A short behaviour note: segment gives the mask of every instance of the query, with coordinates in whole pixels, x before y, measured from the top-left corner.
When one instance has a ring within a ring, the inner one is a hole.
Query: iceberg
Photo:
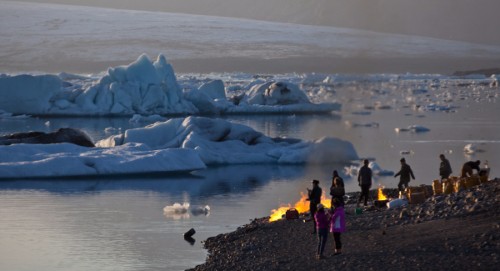
[[[133,143],[111,148],[90,148],[68,143],[59,143],[57,144],[14,144],[7,146],[0,146],[0,178],[52,177],[73,176],[88,176],[167,172],[186,172],[201,169],[206,167],[194,150],[188,149],[171,149],[153,150],[142,144]]]
[[[191,116],[186,118],[178,118],[152,124],[145,127],[126,130],[124,133],[112,136],[97,142],[96,146],[110,148],[126,144],[135,143],[143,144],[152,149],[185,148],[195,150],[206,165],[243,164],[276,163],[281,164],[291,164],[348,162],[359,158],[352,143],[340,139],[327,137],[312,141],[303,141],[298,139],[284,138],[270,138],[247,126],[230,122],[225,120]]]
[[[186,118],[176,118],[161,122],[157,122],[142,128],[128,129],[123,133],[106,138],[95,143],[95,147],[87,147],[69,143],[43,144],[15,144],[0,146],[0,178],[87,176],[122,174],[179,172],[188,172],[207,168],[212,165],[261,164],[317,164],[345,162],[359,159],[352,143],[340,139],[327,137],[312,142],[289,138],[271,138],[245,125],[233,123],[225,120],[191,116]]]
[[[331,103],[311,103],[303,90],[293,83],[277,82],[271,81],[254,85],[237,102],[226,97],[225,83],[219,79],[209,81],[198,87],[190,85],[190,89],[181,89],[173,68],[161,53],[153,63],[146,54],[142,54],[137,60],[127,65],[109,68],[106,73],[99,78],[92,78],[64,73],[57,75],[31,75],[25,74],[12,76],[6,75],[0,77],[0,94],[3,98],[0,102],[0,109],[15,114],[81,116],[95,116],[170,115],[268,113],[327,113],[340,110],[341,105],[335,102]]]

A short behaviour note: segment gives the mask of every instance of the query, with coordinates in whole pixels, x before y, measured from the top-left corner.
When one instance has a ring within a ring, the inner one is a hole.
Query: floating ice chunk
[[[310,102],[305,93],[299,89],[297,85],[289,83],[279,82],[268,82],[263,84],[254,86],[250,91],[247,98],[245,100],[248,104],[269,105],[285,105],[303,103],[310,103]]]
[[[387,110],[392,109],[392,106],[388,104],[384,104],[380,102],[376,102],[374,105],[374,109],[381,110]]]
[[[468,145],[464,146],[464,153],[469,154],[473,154],[477,152],[478,150],[476,145],[472,143],[470,144],[466,144]]]
[[[453,112],[456,108],[457,107],[450,105],[441,105],[434,103],[430,103],[432,104],[422,105],[414,105],[413,108],[414,110],[419,111],[424,111],[422,112],[429,111],[434,111]]]
[[[182,214],[187,213],[190,206],[190,204],[186,202],[185,202],[182,204],[176,202],[172,205],[168,205],[164,207],[163,211],[167,214]]]
[[[427,132],[431,130],[423,126],[419,125],[412,125],[408,127],[409,130],[416,133],[423,132]]]
[[[431,130],[423,126],[419,125],[411,125],[406,128],[395,128],[395,130],[397,133],[404,132],[410,132],[408,131],[415,133],[427,132]]]
[[[375,122],[365,123],[353,123],[350,121],[345,121],[345,125],[349,127],[355,128],[358,127],[366,127],[377,128],[379,127],[379,123]]]
[[[406,132],[411,131],[407,128],[395,128],[395,131],[398,133],[402,132]]]

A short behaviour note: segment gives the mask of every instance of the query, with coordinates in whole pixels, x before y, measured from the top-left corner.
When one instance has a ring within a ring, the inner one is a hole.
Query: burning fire
[[[384,186],[379,186],[378,191],[378,200],[387,200],[387,196],[383,193],[383,190]]]
[[[293,207],[290,205],[292,204],[283,205],[277,209],[275,209],[271,210],[271,214],[270,217],[269,222],[273,222],[282,219],[286,212],[288,210],[291,208],[295,208],[299,213],[305,213],[309,211],[309,201],[307,201],[307,195],[301,192],[301,196],[300,200],[295,203]],[[330,208],[331,206],[331,202],[329,198],[328,200],[323,192],[323,194],[321,198],[321,205],[322,203],[325,207],[326,208]]]

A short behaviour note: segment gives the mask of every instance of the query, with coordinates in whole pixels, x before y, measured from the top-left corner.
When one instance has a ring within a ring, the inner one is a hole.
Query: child
[[[324,259],[323,253],[327,240],[328,234],[329,218],[326,212],[325,213],[325,208],[321,203],[317,205],[317,209],[318,209],[315,215],[316,227],[317,228],[318,240],[317,253],[316,258],[319,259]]]
[[[334,205],[334,212],[331,218],[331,226],[330,230],[333,234],[334,239],[335,243],[335,251],[334,256],[337,255],[341,254],[342,243],[341,242],[341,233],[346,231],[345,230],[345,212],[343,206],[339,200],[337,199],[333,199],[332,201]]]

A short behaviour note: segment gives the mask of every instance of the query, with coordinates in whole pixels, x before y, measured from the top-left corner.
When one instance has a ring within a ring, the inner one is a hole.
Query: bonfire
[[[308,212],[309,212],[309,202],[307,199],[307,195],[302,192],[301,191],[301,196],[300,200],[296,202],[293,206],[293,208],[291,204],[283,205],[277,209],[275,209],[271,210],[271,214],[270,217],[269,222],[273,222],[282,219],[285,215],[287,210],[291,209],[295,209],[301,214]],[[323,194],[321,198],[321,202],[325,207],[326,208],[330,208],[331,206],[331,202],[329,198],[328,200],[323,192]]]

